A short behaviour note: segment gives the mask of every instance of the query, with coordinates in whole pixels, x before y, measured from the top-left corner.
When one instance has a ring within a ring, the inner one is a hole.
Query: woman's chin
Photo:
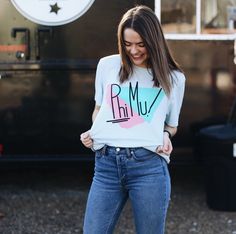
[[[133,64],[136,66],[141,67],[146,67],[146,66],[144,62],[139,62],[135,61],[135,63],[133,60]]]

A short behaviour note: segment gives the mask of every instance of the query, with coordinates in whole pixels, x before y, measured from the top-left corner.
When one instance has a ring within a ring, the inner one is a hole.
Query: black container
[[[205,175],[206,181],[206,197],[207,203],[210,208],[215,210],[226,211],[236,211],[236,147],[236,127],[230,123],[226,125],[217,125],[208,127],[201,129],[198,135],[198,151],[203,159],[204,159],[206,171]]]

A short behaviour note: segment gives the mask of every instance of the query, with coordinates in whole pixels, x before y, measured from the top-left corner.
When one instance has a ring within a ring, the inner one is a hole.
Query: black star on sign
[[[56,14],[58,13],[58,11],[62,8],[58,7],[57,3],[53,4],[55,5],[50,5],[51,8],[50,13],[53,12]]]

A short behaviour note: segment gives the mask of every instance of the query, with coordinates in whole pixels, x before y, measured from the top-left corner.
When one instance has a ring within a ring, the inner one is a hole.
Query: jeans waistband
[[[101,150],[102,154],[104,154],[105,156],[106,152],[111,151],[117,154],[124,153],[126,153],[128,157],[132,156],[132,155],[137,149],[141,149],[143,147],[116,147],[112,146],[104,145],[102,149]]]

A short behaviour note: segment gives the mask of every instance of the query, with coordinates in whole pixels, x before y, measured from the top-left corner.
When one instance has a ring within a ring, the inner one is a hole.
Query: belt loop
[[[105,157],[106,153],[107,145],[104,145],[102,149],[102,153]]]
[[[126,152],[129,159],[131,156],[131,152],[130,148],[126,148]]]

